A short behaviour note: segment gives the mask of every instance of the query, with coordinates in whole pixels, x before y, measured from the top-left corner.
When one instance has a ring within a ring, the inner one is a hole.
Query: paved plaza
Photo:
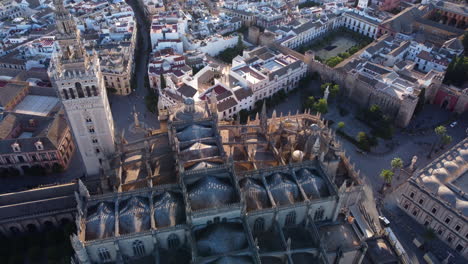
[[[378,191],[382,188],[383,181],[379,175],[382,169],[391,169],[390,163],[393,158],[400,157],[403,161],[404,167],[408,167],[413,156],[419,157],[415,168],[422,168],[439,155],[459,142],[467,136],[468,122],[468,114],[458,116],[435,105],[425,105],[423,110],[415,116],[406,129],[396,129],[393,140],[385,140],[379,139],[379,146],[376,151],[364,154],[357,151],[357,147],[342,137],[337,135],[345,150],[346,154],[361,172],[361,176],[373,190],[373,194],[366,194],[369,198],[374,197],[382,197]],[[385,207],[378,210],[392,221],[391,227],[409,254],[412,263],[425,263],[422,258],[425,252],[416,248],[412,241],[415,234],[422,234],[424,228],[401,211],[395,204],[395,197],[390,194],[385,200]],[[336,128],[337,123],[341,121],[345,122],[344,132],[354,137],[360,130],[370,134],[371,129],[367,125],[355,118],[356,108],[353,104],[345,100],[339,103],[333,99],[329,104],[329,111],[323,118],[332,121],[332,127]],[[283,114],[294,113],[301,108],[302,98],[310,96],[320,97],[320,83],[312,80],[307,87],[303,87],[295,93],[289,95],[285,101],[274,107],[278,115]],[[453,139],[451,143],[443,149],[435,151],[431,158],[426,157],[437,137],[434,132],[434,127],[442,123],[446,124],[447,132]],[[432,243],[434,251],[438,258],[443,259],[447,257],[447,252],[451,252],[456,256],[450,259],[449,263],[463,263],[462,259],[441,241],[436,239]],[[392,185],[394,189],[407,179],[408,174],[402,173],[398,179],[395,175]],[[348,110],[349,114],[343,116],[339,114],[337,105]],[[458,124],[453,128],[447,125],[456,120]],[[270,116],[273,110],[269,109]]]

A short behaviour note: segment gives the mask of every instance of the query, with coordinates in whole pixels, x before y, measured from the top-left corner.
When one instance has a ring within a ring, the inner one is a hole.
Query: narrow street
[[[159,128],[159,123],[156,115],[147,110],[145,103],[145,97],[149,92],[145,84],[147,82],[148,62],[151,49],[150,33],[149,30],[151,23],[143,3],[139,0],[127,0],[127,4],[133,9],[136,18],[137,26],[137,39],[134,62],[135,63],[134,74],[134,85],[132,93],[127,96],[109,95],[109,98],[114,119],[115,129],[118,133],[123,133],[126,141],[132,141],[142,137],[145,133],[145,129],[155,129]],[[134,108],[138,115],[138,119],[142,128],[135,128],[134,123]]]

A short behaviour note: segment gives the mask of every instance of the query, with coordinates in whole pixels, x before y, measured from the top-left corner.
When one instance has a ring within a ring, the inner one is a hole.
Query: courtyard
[[[329,32],[297,48],[296,51],[303,53],[309,50],[315,52],[315,59],[323,62],[329,66],[334,67],[344,60],[365,47],[371,43],[373,39],[343,27],[333,31]]]
[[[311,50],[315,52],[315,55],[319,57],[324,60],[328,60],[330,58],[335,57],[342,53],[348,52],[349,49],[358,44],[358,42],[357,42],[348,36],[339,36],[335,38],[328,44],[328,45],[322,48],[315,50]]]

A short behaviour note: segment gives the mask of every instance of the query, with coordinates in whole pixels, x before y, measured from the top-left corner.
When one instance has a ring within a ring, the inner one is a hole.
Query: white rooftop
[[[48,116],[52,110],[59,102],[58,98],[46,96],[31,95],[27,95],[21,103],[17,105],[14,111],[16,113],[32,115],[43,116]]]

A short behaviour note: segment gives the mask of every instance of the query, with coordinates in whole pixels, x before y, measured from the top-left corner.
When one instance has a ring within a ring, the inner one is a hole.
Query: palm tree
[[[399,172],[397,176],[397,180],[399,178],[401,174],[401,170],[403,166],[403,162],[401,158],[397,157],[393,159],[392,158],[391,164],[392,170],[394,173],[396,169],[399,169]]]
[[[337,125],[338,130],[342,130],[345,126],[345,123],[341,121],[341,123],[340,121]]]
[[[380,175],[384,180],[385,183],[382,186],[382,191],[384,190],[385,184],[390,185],[391,185],[391,181],[392,183],[394,173],[390,170],[386,169],[383,169],[380,174]]]
[[[432,146],[431,150],[428,156],[429,157],[431,157],[433,151],[435,147],[442,139],[446,134],[447,132],[447,130],[445,126],[439,126],[434,129],[435,134],[438,136],[438,140],[434,141],[433,145]]]
[[[452,141],[452,137],[449,135],[443,135],[441,139],[442,149],[448,144],[450,144]]]

